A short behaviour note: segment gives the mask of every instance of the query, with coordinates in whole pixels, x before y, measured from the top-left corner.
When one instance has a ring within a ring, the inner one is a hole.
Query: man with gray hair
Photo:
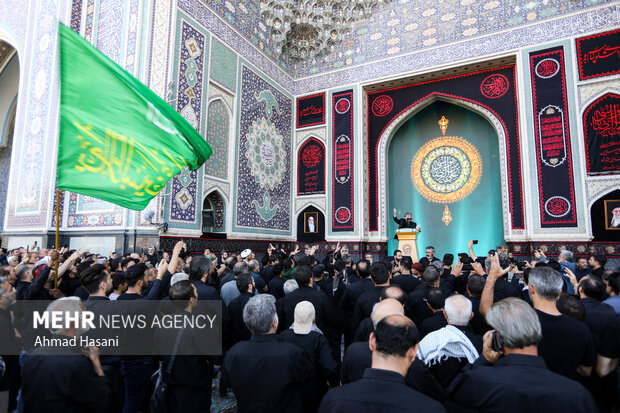
[[[70,412],[84,411],[95,412],[104,412],[113,411],[116,407],[116,395],[111,382],[106,379],[99,358],[99,351],[96,347],[88,346],[83,349],[79,346],[62,345],[58,346],[44,346],[37,349],[27,360],[22,369],[22,390],[24,406],[24,412],[57,411]],[[59,311],[79,314],[85,309],[78,297],[67,297],[52,302],[47,308],[46,312]],[[52,339],[57,338],[61,342],[65,339],[79,336],[84,330],[73,323],[69,328],[55,330]]]
[[[482,350],[482,339],[472,331],[469,325],[469,321],[473,317],[472,304],[467,298],[461,295],[453,295],[445,300],[443,313],[449,325],[424,336],[419,345],[418,356],[429,368],[431,372],[443,387],[447,388],[463,367],[477,359]]]
[[[485,333],[482,356],[458,375],[450,387],[451,401],[459,406],[477,411],[516,412],[594,412],[598,411],[590,393],[579,383],[548,370],[542,357],[538,356],[538,347],[543,335],[537,314],[525,301],[515,298],[507,298],[492,305],[486,316],[487,323],[495,330]]]
[[[234,278],[222,285],[220,292],[221,297],[227,307],[232,300],[240,295],[240,293],[236,285],[236,278],[243,274],[247,274],[249,270],[248,264],[244,261],[240,261],[234,265],[233,270]]]
[[[559,272],[550,267],[537,267],[531,270],[528,278],[529,294],[543,332],[543,337],[538,346],[538,353],[544,360],[546,365],[551,371],[573,379],[579,374],[585,377],[589,376],[595,363],[595,351],[592,336],[587,326],[582,322],[560,313],[556,306],[556,302],[562,291],[563,282]],[[495,281],[499,276],[499,258],[494,257],[482,295],[480,307],[481,314],[485,315],[489,312],[493,297],[493,290]]]
[[[236,397],[238,410],[244,412],[301,412],[303,408],[303,384],[310,376],[312,365],[302,349],[292,344],[278,340],[276,333],[278,321],[274,296],[267,294],[261,294],[251,298],[243,309],[243,320],[252,334],[251,339],[237,343],[226,354],[222,368],[222,379],[230,384]]]
[[[253,259],[248,262],[249,272],[253,276],[256,287],[257,292],[266,292],[266,284],[264,280],[260,275],[260,265],[257,259]]]

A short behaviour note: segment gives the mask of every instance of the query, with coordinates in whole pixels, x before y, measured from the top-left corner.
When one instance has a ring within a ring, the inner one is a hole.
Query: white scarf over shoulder
[[[466,335],[461,330],[451,325],[445,327],[430,333],[421,340],[419,344],[418,351],[416,356],[429,366],[451,357],[458,358],[467,358],[468,362],[472,363],[479,357],[479,353]]]

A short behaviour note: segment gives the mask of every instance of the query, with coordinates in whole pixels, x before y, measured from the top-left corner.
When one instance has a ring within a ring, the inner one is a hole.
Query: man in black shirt
[[[542,329],[542,337],[538,346],[538,354],[543,358],[548,369],[569,378],[574,379],[577,373],[583,376],[590,376],[594,363],[595,351],[591,334],[585,324],[560,313],[556,306],[556,301],[561,293],[563,283],[560,273],[549,267],[537,267],[530,272],[528,280],[530,296]],[[499,261],[495,255],[486,283],[483,293],[480,310],[483,315],[489,311],[492,300],[493,285],[496,278],[500,276]]]
[[[406,386],[404,379],[412,364],[417,350],[418,336],[415,326],[409,319],[402,315],[390,315],[380,321],[371,336],[369,345],[373,352],[372,357],[372,368],[366,370],[362,379],[333,389],[323,398],[319,411],[323,413],[334,412],[355,412],[359,413],[381,411],[422,412],[445,412],[445,408],[441,404],[418,392]]]
[[[419,347],[418,356],[429,368],[431,372],[443,387],[447,388],[462,368],[476,360],[482,352],[482,338],[474,333],[468,325],[472,316],[471,303],[466,297],[459,295],[454,295],[445,300],[445,307],[442,312],[445,316],[448,326],[432,332],[422,339]]]
[[[297,268],[295,275],[295,279],[299,287],[278,301],[279,331],[283,331],[291,326],[294,321],[294,311],[297,304],[302,301],[308,301],[312,303],[316,312],[316,323],[319,328],[326,336],[330,342],[333,351],[339,348],[340,343],[339,326],[340,323],[339,316],[326,294],[313,288],[312,270],[307,266],[302,266]]]
[[[585,308],[585,323],[589,328],[593,336],[595,347],[597,348],[602,334],[609,324],[615,321],[616,315],[614,309],[610,306],[601,302],[605,293],[606,286],[603,280],[595,276],[586,276],[581,279],[577,291]]]
[[[425,257],[423,257],[420,261],[424,266],[426,268],[433,262],[437,261],[441,261],[439,259],[434,256],[435,252],[435,248],[432,246],[427,246],[425,250]]]
[[[222,368],[223,380],[230,383],[237,400],[238,412],[301,412],[303,408],[303,384],[310,376],[312,365],[302,349],[292,344],[280,341],[275,333],[278,327],[278,320],[274,297],[268,294],[262,294],[251,298],[245,307],[243,315],[245,323],[252,333],[251,340],[239,342],[226,354]]]
[[[600,278],[602,278],[604,273],[604,268],[607,261],[607,257],[603,254],[595,254],[589,258],[588,263],[592,269],[591,274]]]
[[[99,350],[95,347],[86,347],[84,353],[74,346],[57,346],[52,348],[48,347],[40,347],[28,358],[22,369],[22,393],[24,405],[24,413],[53,412],[106,412],[113,411],[116,403],[116,394],[110,382],[106,379],[99,360]],[[73,314],[80,314],[84,309],[83,304],[76,297],[60,298],[48,306],[47,312],[54,311]],[[53,337],[58,338],[76,337],[82,333],[73,323],[72,327],[55,331]]]
[[[190,266],[190,279],[196,288],[199,300],[219,300],[220,297],[216,289],[212,286],[206,284],[207,278],[214,273],[215,267],[210,259],[203,256],[199,256],[192,259]]]
[[[459,406],[477,411],[515,412],[596,412],[597,408],[589,392],[579,383],[547,370],[544,360],[538,354],[537,348],[543,334],[537,315],[527,303],[517,298],[508,298],[494,304],[487,314],[487,321],[494,328],[494,332],[489,331],[484,335],[483,354],[475,363],[465,368],[455,379],[450,387],[451,401]]]
[[[254,296],[254,279],[248,272],[237,277],[235,281],[240,294],[240,295],[231,301],[228,306],[228,312],[230,321],[231,337],[231,346],[238,342],[251,339],[251,332],[247,327],[243,319],[243,310],[248,301]]]
[[[413,265],[412,261],[410,257],[403,257],[401,261],[400,268],[400,274],[392,277],[391,282],[392,285],[397,285],[407,294],[411,293],[420,283],[418,277],[412,274],[413,269]],[[419,263],[416,263],[421,267],[423,266]]]
[[[370,317],[374,304],[380,301],[381,292],[384,288],[389,286],[390,278],[389,272],[382,263],[377,263],[372,265],[371,270],[371,277],[374,284],[374,288],[360,295],[356,302],[351,321],[351,330],[356,332],[363,319]]]
[[[432,311],[433,315],[422,322],[420,330],[421,336],[422,338],[428,334],[444,327],[448,324],[444,312],[445,295],[440,288],[434,288],[428,292],[425,299],[428,307]]]
[[[472,310],[473,316],[470,323],[472,329],[475,334],[482,336],[490,329],[484,317],[480,312],[480,300],[486,279],[480,276],[475,274],[469,277],[466,288],[468,297],[472,304]]]
[[[433,265],[424,270],[421,278],[422,284],[418,285],[414,291],[408,295],[405,307],[407,316],[417,325],[421,325],[424,320],[432,316],[432,312],[428,307],[425,301],[426,295],[431,289],[439,287],[440,280],[438,271]]]
[[[282,264],[279,263],[274,265],[271,271],[272,278],[270,280],[268,284],[268,293],[274,296],[277,300],[285,296],[283,287],[285,282],[282,278],[283,268]]]
[[[370,262],[366,260],[360,260],[356,266],[356,271],[359,278],[359,281],[347,286],[340,300],[339,306],[341,315],[344,322],[344,331],[345,349],[352,341],[355,331],[352,331],[352,327],[350,322],[357,299],[364,293],[374,288],[374,284],[370,276]]]
[[[264,266],[264,267],[260,274],[266,284],[268,285],[271,280],[273,279],[274,275],[273,271],[275,266],[275,265],[279,263],[279,255],[274,253],[273,253],[269,255],[268,260],[268,265]]]

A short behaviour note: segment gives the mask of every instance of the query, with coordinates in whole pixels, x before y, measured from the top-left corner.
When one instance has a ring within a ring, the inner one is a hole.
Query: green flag
[[[57,188],[93,197],[135,210],[143,210],[152,198],[160,192],[169,180],[185,167],[195,171],[208,159],[212,151],[205,139],[179,114],[156,94],[66,26],[59,23],[61,94],[58,161],[57,168]]]

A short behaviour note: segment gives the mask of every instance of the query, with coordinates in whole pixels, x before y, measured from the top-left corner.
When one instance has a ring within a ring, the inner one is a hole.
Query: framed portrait
[[[318,233],[318,212],[304,212],[304,233],[307,234],[313,234]]]
[[[605,216],[605,230],[620,230],[620,199],[615,200],[604,200]]]

